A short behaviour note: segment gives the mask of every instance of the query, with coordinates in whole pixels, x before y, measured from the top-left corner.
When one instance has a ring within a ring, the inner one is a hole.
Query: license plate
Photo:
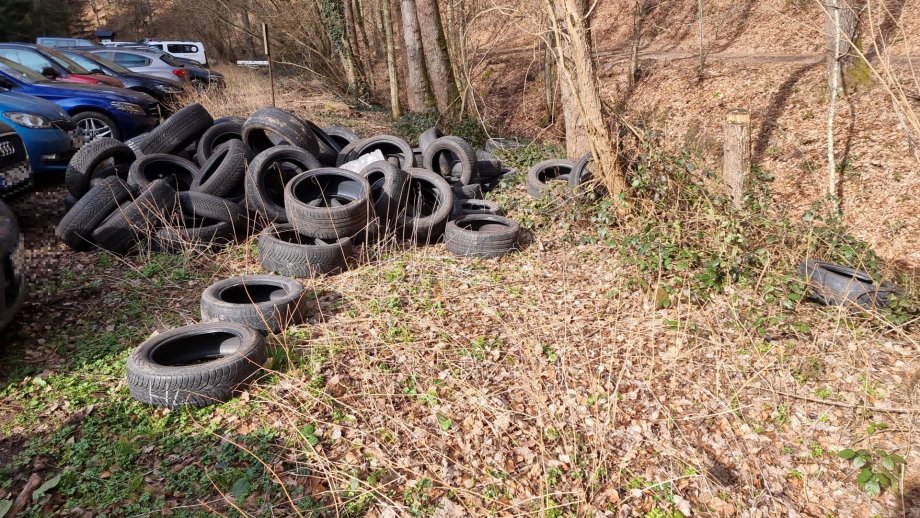
[[[0,174],[3,178],[3,185],[5,186],[12,187],[29,180],[31,176],[31,168],[28,162],[24,162],[17,164],[8,166],[0,170]]]

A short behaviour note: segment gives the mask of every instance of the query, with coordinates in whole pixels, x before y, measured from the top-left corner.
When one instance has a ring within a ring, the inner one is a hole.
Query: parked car
[[[205,50],[203,43],[195,41],[169,41],[147,40],[144,42],[150,46],[158,49],[178,58],[183,58],[192,60],[202,66],[207,65],[207,60]]]
[[[145,93],[154,97],[160,102],[161,109],[168,108],[175,100],[177,95],[182,92],[182,84],[177,80],[164,79],[134,72],[122,66],[99,55],[84,51],[76,50],[61,50],[62,53],[85,68],[94,71],[98,71],[118,79],[123,83],[125,88]]]
[[[25,299],[27,289],[25,277],[19,270],[21,266],[17,260],[17,251],[20,246],[21,238],[15,216],[6,204],[0,201],[0,332],[3,332],[12,321]],[[1,135],[4,130],[0,130]]]
[[[87,49],[92,53],[111,60],[135,72],[168,79],[178,78],[187,81],[200,88],[214,87],[221,88],[224,84],[223,76],[200,67],[181,62],[176,58],[166,53],[114,47],[109,47],[100,49]]]
[[[42,75],[9,60],[0,57],[0,87],[49,100],[62,107],[71,117],[73,121],[82,131],[84,138],[89,141],[99,137],[110,137],[121,140],[126,140],[152,129],[158,124],[159,114],[156,100],[149,95],[139,92],[99,85],[93,86],[52,82]]]
[[[29,161],[28,154],[25,144],[19,134],[11,127],[4,123],[0,122],[0,198],[6,198],[24,192],[32,186],[32,172]],[[3,219],[4,215],[0,214],[0,235],[3,231],[3,226],[9,222]]]
[[[100,74],[94,74],[69,60],[53,49],[41,46],[16,43],[0,43],[0,56],[20,64],[52,80],[57,80],[65,82],[87,84],[104,84],[117,87],[123,86],[119,80]]]
[[[36,39],[36,44],[48,47],[55,48],[81,47],[86,46],[95,46],[95,43],[85,39],[58,37],[40,37]]]
[[[4,122],[14,129],[24,142],[33,173],[44,173],[63,172],[76,150],[82,143],[82,136],[78,134],[76,125],[62,108],[50,101],[12,91],[0,91],[0,122]]]

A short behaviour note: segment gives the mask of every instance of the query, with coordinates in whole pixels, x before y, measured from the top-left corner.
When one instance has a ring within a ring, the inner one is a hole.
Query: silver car
[[[181,64],[173,59],[170,55],[158,52],[152,52],[141,50],[116,48],[118,47],[100,48],[86,49],[91,53],[99,55],[135,72],[170,80],[188,81],[188,72]]]

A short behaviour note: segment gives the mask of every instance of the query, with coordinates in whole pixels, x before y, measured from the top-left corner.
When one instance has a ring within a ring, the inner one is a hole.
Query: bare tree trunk
[[[416,0],[416,4],[429,80],[436,99],[438,111],[442,113],[453,113],[457,112],[459,94],[444,33],[437,0]]]
[[[405,42],[408,71],[408,102],[410,111],[419,112],[427,111],[433,106],[431,89],[429,84],[415,0],[401,0],[402,28]]]
[[[641,42],[642,28],[644,20],[644,11],[643,0],[634,0],[633,21],[633,39],[631,47],[629,82],[630,86],[634,86],[638,79],[639,71],[639,51]]]
[[[355,37],[355,47],[361,61],[365,78],[372,92],[375,88],[375,84],[371,59],[371,52],[370,45],[365,28],[365,21],[359,0],[345,0],[350,2],[353,25],[353,30]]]
[[[558,69],[563,81],[563,101],[566,112],[573,111],[580,117],[589,146],[594,158],[595,173],[603,183],[612,197],[617,198],[626,193],[625,179],[618,159],[617,144],[605,120],[593,55],[589,21],[586,16],[587,9],[584,0],[545,0],[556,40]],[[583,151],[570,143],[568,147],[572,157]],[[568,114],[566,120],[567,140],[570,130]],[[559,23],[559,17],[564,21],[565,35]],[[629,209],[622,204],[618,209],[622,213]]]
[[[834,211],[839,213],[840,208],[837,193],[838,178],[835,151],[835,144],[834,131],[837,100],[840,92],[841,76],[841,66],[842,52],[844,48],[843,17],[841,12],[845,6],[845,0],[828,0],[828,20],[827,24],[829,40],[828,65],[830,98],[829,102],[827,131],[828,177],[828,195],[831,200]]]
[[[248,54],[247,57],[250,59],[254,59],[256,55],[255,45],[250,22],[248,0],[244,0],[243,7],[241,10],[241,23],[244,33],[244,37],[245,47]]]
[[[705,67],[705,61],[706,55],[704,45],[705,47],[704,34],[704,0],[698,0],[698,28],[699,50],[699,66],[698,75],[702,77]]]
[[[391,113],[394,118],[398,118],[402,115],[401,111],[399,95],[399,87],[393,29],[391,10],[389,0],[382,0],[381,7],[385,39],[386,53],[390,91],[390,95]]]
[[[846,81],[850,71],[862,58],[852,51],[853,45],[859,42],[859,13],[864,6],[862,0],[828,0],[827,7],[826,30],[829,70],[836,66],[830,61],[837,60],[838,89],[843,89],[847,87]]]
[[[555,66],[555,55],[553,51],[553,32],[547,32],[544,44],[544,106],[547,116],[547,126],[551,125],[555,122],[556,114],[556,95],[558,82],[557,80]]]

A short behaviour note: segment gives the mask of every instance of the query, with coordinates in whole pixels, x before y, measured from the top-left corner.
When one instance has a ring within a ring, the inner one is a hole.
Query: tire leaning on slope
[[[234,121],[225,121],[213,125],[204,132],[198,141],[196,152],[196,159],[199,165],[203,166],[208,160],[214,152],[217,147],[227,142],[234,140],[238,140],[242,141],[242,123]]]
[[[399,216],[398,224],[404,237],[414,240],[418,244],[423,245],[435,243],[443,236],[446,225],[454,206],[454,194],[449,184],[441,175],[421,168],[412,168],[407,171],[410,176],[405,210]],[[428,214],[421,213],[419,204],[424,205],[433,201],[433,210]]]
[[[167,331],[149,339],[133,350],[127,362],[127,379],[131,396],[146,404],[174,408],[185,405],[199,407],[230,400],[241,385],[251,380],[267,359],[265,340],[257,331],[235,323],[207,323],[193,325]]]
[[[107,217],[97,229],[92,233],[93,240],[101,247],[112,252],[122,254],[127,252],[136,243],[143,238],[152,236],[154,230],[170,220],[176,205],[176,191],[170,186],[166,180],[156,180],[139,196],[132,203],[120,207]]]
[[[296,231],[290,224],[265,227],[258,239],[258,253],[261,265],[265,270],[290,277],[301,278],[311,278],[341,271],[347,269],[347,258],[354,254],[353,240],[349,236],[337,241],[326,241],[305,236]]]
[[[138,147],[143,154],[163,153],[168,154],[173,154],[183,150],[204,134],[214,123],[213,118],[201,104],[193,103],[176,112],[160,125],[151,131],[143,141],[139,143]]]
[[[56,236],[69,247],[78,251],[91,249],[93,231],[99,226],[101,222],[117,209],[119,205],[131,199],[131,191],[127,184],[118,177],[109,177],[92,188],[81,198],[74,205],[65,215],[55,229]]]
[[[278,333],[290,325],[299,323],[303,312],[304,286],[298,281],[288,277],[272,275],[251,275],[224,279],[213,284],[203,291],[201,298],[201,317],[203,322],[233,322],[264,332]]]
[[[243,193],[243,185],[246,174],[246,167],[249,151],[246,145],[240,140],[232,140],[217,147],[212,153],[209,159],[202,163],[201,169],[191,185],[191,190],[223,197],[232,197]]]
[[[109,159],[113,160],[115,169],[104,171],[106,175],[120,175],[125,178],[129,168],[136,159],[134,151],[127,145],[114,139],[100,138],[84,145],[72,158],[65,171],[65,183],[69,193],[76,198],[80,198],[90,189],[90,185],[93,178],[98,178],[100,173],[97,169]]]
[[[285,209],[285,186],[296,176],[302,172],[316,169],[322,167],[314,155],[303,149],[285,145],[271,148],[257,155],[249,164],[248,172],[245,176],[245,196],[248,207],[253,212],[261,215],[269,222],[287,223],[287,215]],[[273,185],[274,175],[279,174],[272,170],[276,164],[287,163],[296,165],[297,171],[280,171],[282,185]]]

